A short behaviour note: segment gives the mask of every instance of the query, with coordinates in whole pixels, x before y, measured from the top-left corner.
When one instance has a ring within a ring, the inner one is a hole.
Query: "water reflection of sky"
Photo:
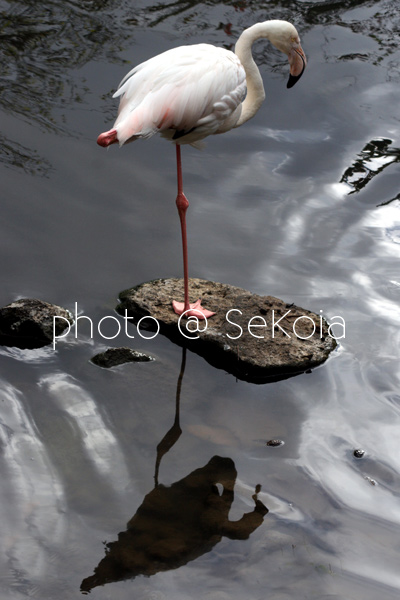
[[[258,43],[255,52],[267,89],[267,98],[257,117],[240,129],[207,141],[205,151],[184,148],[184,182],[189,201],[190,274],[234,284],[261,294],[271,294],[331,317],[340,315],[346,320],[346,338],[327,363],[310,374],[263,386],[250,385],[214,369],[196,355],[188,354],[181,392],[180,437],[161,460],[160,483],[172,486],[218,455],[233,460],[237,473],[230,520],[252,511],[255,485],[261,484],[260,498],[270,512],[247,540],[223,539],[208,552],[178,569],[98,587],[91,593],[98,598],[250,598],[398,598],[399,475],[398,470],[399,369],[399,205],[398,10],[394,2],[324,2],[152,3],[144,0],[134,5],[123,2],[9,2],[3,11],[1,74],[2,142],[0,154],[3,190],[0,247],[3,269],[1,305],[21,296],[38,297],[73,309],[75,303],[96,322],[114,311],[118,291],[155,277],[181,276],[173,151],[165,141],[156,139],[105,152],[95,146],[96,135],[112,124],[117,107],[110,94],[131,66],[175,45],[204,41],[230,47],[244,27],[267,17],[295,20],[310,64],[296,88],[286,91],[287,64],[281,55]],[[91,341],[83,328],[77,339],[69,337],[54,350],[0,349],[1,389],[0,430],[2,598],[80,598],[79,586],[104,556],[103,541],[113,542],[153,488],[156,447],[173,425],[181,349],[159,336],[153,341],[119,339],[109,345],[131,345],[156,356],[154,363],[131,365],[108,371],[92,366],[89,358],[107,346],[98,334]],[[271,438],[286,442],[278,447],[265,446]],[[352,456],[355,448],[366,450],[363,459]]]

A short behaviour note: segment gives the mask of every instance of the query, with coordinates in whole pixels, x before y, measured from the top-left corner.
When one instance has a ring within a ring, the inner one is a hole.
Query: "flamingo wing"
[[[240,106],[246,94],[246,79],[244,69],[236,55],[230,51],[207,44],[199,44],[171,49],[137,66],[128,73],[122,81],[114,97],[121,97],[117,120],[114,125],[120,145],[137,138],[147,138],[158,132],[180,143],[192,143],[214,133],[232,128],[240,115]]]

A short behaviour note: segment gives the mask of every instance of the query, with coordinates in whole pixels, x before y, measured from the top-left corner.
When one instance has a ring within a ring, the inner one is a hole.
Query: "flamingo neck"
[[[242,33],[237,42],[235,48],[235,52],[244,67],[246,75],[247,90],[247,94],[242,106],[241,115],[235,126],[238,127],[250,119],[256,114],[265,98],[265,94],[263,82],[258,68],[252,56],[252,46],[254,42],[262,38],[268,40],[274,28],[274,21],[269,21],[262,23],[258,23],[247,29]]]

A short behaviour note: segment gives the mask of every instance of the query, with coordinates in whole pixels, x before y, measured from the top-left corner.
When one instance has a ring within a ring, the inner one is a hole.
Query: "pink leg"
[[[186,227],[186,213],[189,203],[183,192],[181,157],[181,152],[180,145],[176,144],[177,176],[178,188],[178,192],[176,200],[176,205],[178,210],[181,226],[182,243],[183,253],[184,285],[184,303],[173,301],[172,303],[175,314],[181,315],[183,312],[187,317],[194,316],[200,319],[208,318],[216,313],[207,310],[202,307],[200,299],[193,304],[189,304],[189,289],[188,266],[187,230]]]
[[[187,238],[186,217],[186,213],[189,203],[183,192],[182,172],[181,161],[181,152],[180,145],[176,144],[177,175],[178,191],[176,201],[176,205],[178,210],[181,226],[183,257],[184,285],[184,311],[190,310],[189,300],[188,277],[188,259]]]

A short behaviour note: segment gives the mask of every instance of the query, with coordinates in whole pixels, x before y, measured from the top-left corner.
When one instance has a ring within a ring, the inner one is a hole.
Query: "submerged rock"
[[[0,343],[1,345],[32,349],[42,347],[53,342],[54,336],[60,336],[69,325],[73,323],[73,318],[69,311],[59,306],[35,299],[20,299],[0,309]]]
[[[266,442],[267,447],[268,446],[273,447],[278,447],[284,445],[284,441],[279,439],[272,439]]]
[[[181,319],[172,311],[171,300],[183,300],[183,279],[158,279],[121,292],[117,311],[126,318],[137,322],[144,317],[153,317],[142,320],[141,326],[160,332],[178,344],[186,346],[206,359],[210,364],[226,370],[240,379],[257,382],[273,379],[279,379],[308,370],[323,363],[337,344],[326,322],[321,316],[271,296],[260,296],[235,286],[191,278],[189,286],[191,303],[201,298],[203,306],[217,314],[206,321],[198,321],[193,317]]]
[[[365,454],[365,451],[362,449],[355,449],[353,453],[354,457],[358,459],[363,458]]]
[[[146,362],[155,360],[153,356],[125,347],[118,348],[111,348],[94,356],[91,360],[95,365],[105,368],[110,368],[130,362]]]

